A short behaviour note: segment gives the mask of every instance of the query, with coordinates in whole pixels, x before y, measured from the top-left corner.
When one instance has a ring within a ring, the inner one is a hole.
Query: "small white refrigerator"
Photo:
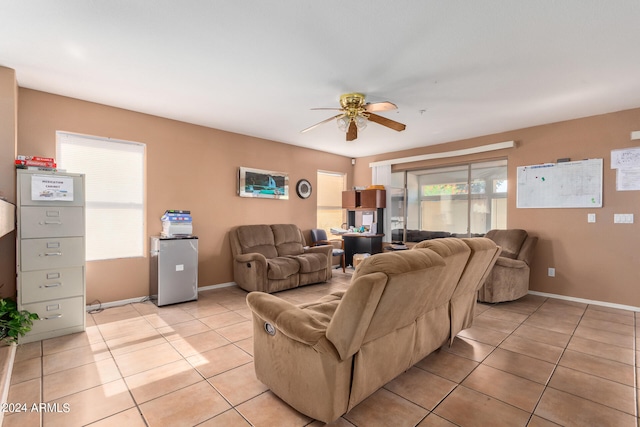
[[[157,306],[161,306],[196,300],[198,296],[197,270],[198,264],[198,238],[194,236],[182,237],[165,237],[153,236],[150,243],[150,298]]]

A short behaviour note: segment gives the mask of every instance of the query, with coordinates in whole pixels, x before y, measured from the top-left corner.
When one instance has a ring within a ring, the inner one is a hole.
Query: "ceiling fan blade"
[[[346,141],[352,141],[356,139],[357,137],[357,127],[354,121],[352,120],[349,125],[348,132],[347,130],[346,137]]]
[[[390,128],[397,131],[402,131],[406,129],[406,125],[384,117],[378,115],[373,113],[369,113],[368,120]]]
[[[388,102],[369,103],[365,104],[364,107],[365,111],[369,112],[380,111],[387,111],[397,109],[396,105],[392,103],[387,101]]]
[[[313,129],[323,124],[342,116],[344,114],[339,114],[337,115],[324,120],[305,129],[300,132],[303,133],[304,133]]]

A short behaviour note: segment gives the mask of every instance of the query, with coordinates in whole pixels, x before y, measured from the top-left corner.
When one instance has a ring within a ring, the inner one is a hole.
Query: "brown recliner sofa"
[[[491,272],[501,252],[501,247],[497,246],[493,242],[486,239],[472,238],[461,240],[468,245],[471,252],[469,259],[451,297],[450,304],[450,344],[459,332],[472,326],[476,304],[478,292]],[[453,241],[446,244],[440,240],[431,240],[418,243],[414,248],[429,248],[448,259],[445,255],[450,251],[450,247],[456,239],[447,239]]]
[[[448,341],[452,333],[451,313],[457,313],[454,317],[470,324],[467,314],[473,308],[461,303],[451,304],[460,283],[471,283],[475,293],[500,248],[491,240],[482,238],[472,239],[440,239],[433,247],[377,254],[364,259],[358,266],[346,291],[334,292],[313,303],[297,306],[275,296],[259,292],[251,292],[246,300],[253,313],[254,361],[257,378],[268,386],[271,391],[300,412],[323,422],[332,422],[384,385]]]
[[[526,295],[529,289],[530,265],[538,237],[530,236],[526,230],[516,229],[499,230],[495,229],[487,232],[485,237],[490,239],[502,247],[502,251],[484,284],[480,289],[477,297],[479,301],[493,303],[511,301],[518,299]]]
[[[314,283],[324,282],[331,278],[332,246],[306,247],[305,239],[300,229],[295,224],[277,224],[275,225],[249,225],[237,226],[230,231],[230,241],[233,260],[234,281],[238,286],[247,291],[258,291],[270,293]]]

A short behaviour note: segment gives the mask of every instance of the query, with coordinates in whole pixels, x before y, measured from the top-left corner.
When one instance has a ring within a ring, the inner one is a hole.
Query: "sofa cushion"
[[[277,224],[271,226],[274,243],[278,256],[297,255],[304,253],[304,239],[300,230],[295,224]]]
[[[267,259],[268,267],[267,275],[268,279],[276,280],[280,280],[285,279],[289,277],[298,273],[300,269],[300,265],[297,260],[289,257],[275,257],[277,258]]]
[[[289,257],[299,261],[300,268],[299,273],[309,273],[314,272],[321,271],[327,268],[327,258],[325,254],[321,253],[308,253]]]
[[[267,258],[274,258],[279,256],[275,247],[274,236],[270,226],[268,225],[248,225],[237,228],[238,240],[243,254],[246,253],[259,253],[263,255]]]
[[[503,249],[499,257],[502,257],[516,259],[524,242],[528,235],[526,231],[521,229],[517,229],[501,230],[495,229],[487,232],[485,237],[490,239]]]
[[[298,306],[300,309],[304,310],[309,314],[323,326],[325,330],[328,326],[345,292],[346,291],[336,291],[319,299],[315,302],[302,304]]]

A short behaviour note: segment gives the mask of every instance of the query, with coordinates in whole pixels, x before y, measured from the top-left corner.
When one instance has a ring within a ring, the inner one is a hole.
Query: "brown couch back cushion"
[[[442,279],[447,281],[447,285],[443,290],[443,294],[431,299],[428,303],[435,307],[447,302],[451,297],[456,288],[471,254],[471,250],[465,242],[457,238],[448,237],[439,239],[429,240],[423,241],[415,245],[413,249],[427,248],[432,250],[444,258],[447,266],[446,271]]]
[[[416,318],[430,309],[431,302],[444,293],[448,293],[447,286],[448,281],[440,276],[445,272],[446,268],[444,259],[430,249],[415,249],[415,250],[378,254],[364,259],[353,274],[352,283],[361,277],[378,272],[386,274],[388,278],[383,294],[379,301],[366,332],[363,342],[368,342],[392,332],[414,322]]]
[[[298,255],[304,253],[304,239],[300,230],[295,224],[276,224],[271,226],[276,252],[277,250],[277,256]]]
[[[516,259],[524,242],[528,235],[526,231],[521,229],[510,229],[508,230],[492,230],[488,231],[485,237],[493,240],[496,244],[502,248],[501,257]]]
[[[237,228],[237,231],[239,243],[243,254],[248,253],[260,253],[269,259],[277,257],[278,255],[275,245],[273,232],[269,225],[248,225]]]

